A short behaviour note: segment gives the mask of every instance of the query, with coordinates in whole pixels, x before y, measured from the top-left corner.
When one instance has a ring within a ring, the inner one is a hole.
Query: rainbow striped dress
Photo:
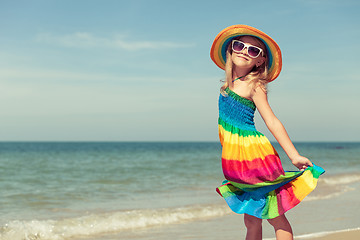
[[[283,214],[298,204],[316,187],[319,176],[325,172],[320,166],[309,167],[304,171],[284,171],[279,156],[267,138],[261,133],[256,130],[253,119],[256,108],[255,104],[251,100],[241,97],[228,88],[224,90],[228,96],[219,95],[219,135],[222,148],[222,166],[224,175],[226,180],[216,190],[226,201],[230,208],[235,212],[241,214],[245,213],[263,219],[271,219]]]

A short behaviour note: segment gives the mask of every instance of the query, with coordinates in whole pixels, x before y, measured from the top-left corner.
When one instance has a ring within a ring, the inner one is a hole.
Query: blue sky
[[[283,54],[283,70],[277,80],[269,84],[269,101],[275,113],[285,126],[294,141],[360,141],[360,103],[359,48],[360,30],[360,1],[305,0],[301,1],[243,1],[227,1],[226,6],[217,1],[113,1],[109,0],[8,1],[0,0],[0,141],[217,141],[217,105],[220,83],[225,74],[210,60],[209,52],[213,39],[223,28],[235,24],[246,24],[256,27],[273,37],[279,45]],[[258,115],[256,121],[256,127],[274,141]]]

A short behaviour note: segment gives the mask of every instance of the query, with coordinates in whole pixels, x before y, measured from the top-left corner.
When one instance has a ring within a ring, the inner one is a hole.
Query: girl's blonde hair
[[[248,79],[251,83],[253,88],[257,87],[255,86],[260,86],[266,93],[267,91],[268,75],[268,66],[267,51],[265,46],[263,42],[259,39],[255,37],[251,36],[249,36],[255,39],[259,44],[265,55],[263,56],[266,58],[263,64],[258,67],[254,66],[254,68],[245,76],[244,80],[248,81]],[[232,51],[232,47],[230,42],[226,53],[225,76],[225,82],[223,86],[221,87],[220,92],[224,95],[226,95],[225,89],[232,83],[233,79],[233,67],[234,65],[231,58]],[[233,39],[239,40],[242,36],[241,37],[235,38]]]

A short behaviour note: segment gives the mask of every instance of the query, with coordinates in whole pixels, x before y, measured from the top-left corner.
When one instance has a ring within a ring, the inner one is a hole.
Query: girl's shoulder
[[[257,82],[255,83],[254,83],[251,89],[251,99],[253,99],[259,96],[262,96],[267,98],[267,91],[266,86],[265,86],[262,84],[258,82]]]

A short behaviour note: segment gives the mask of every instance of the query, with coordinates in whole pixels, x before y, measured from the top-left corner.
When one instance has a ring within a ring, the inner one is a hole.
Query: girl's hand
[[[313,166],[312,162],[307,158],[299,155],[291,159],[293,165],[297,167],[300,171],[304,171],[308,166],[312,166],[311,167]]]

